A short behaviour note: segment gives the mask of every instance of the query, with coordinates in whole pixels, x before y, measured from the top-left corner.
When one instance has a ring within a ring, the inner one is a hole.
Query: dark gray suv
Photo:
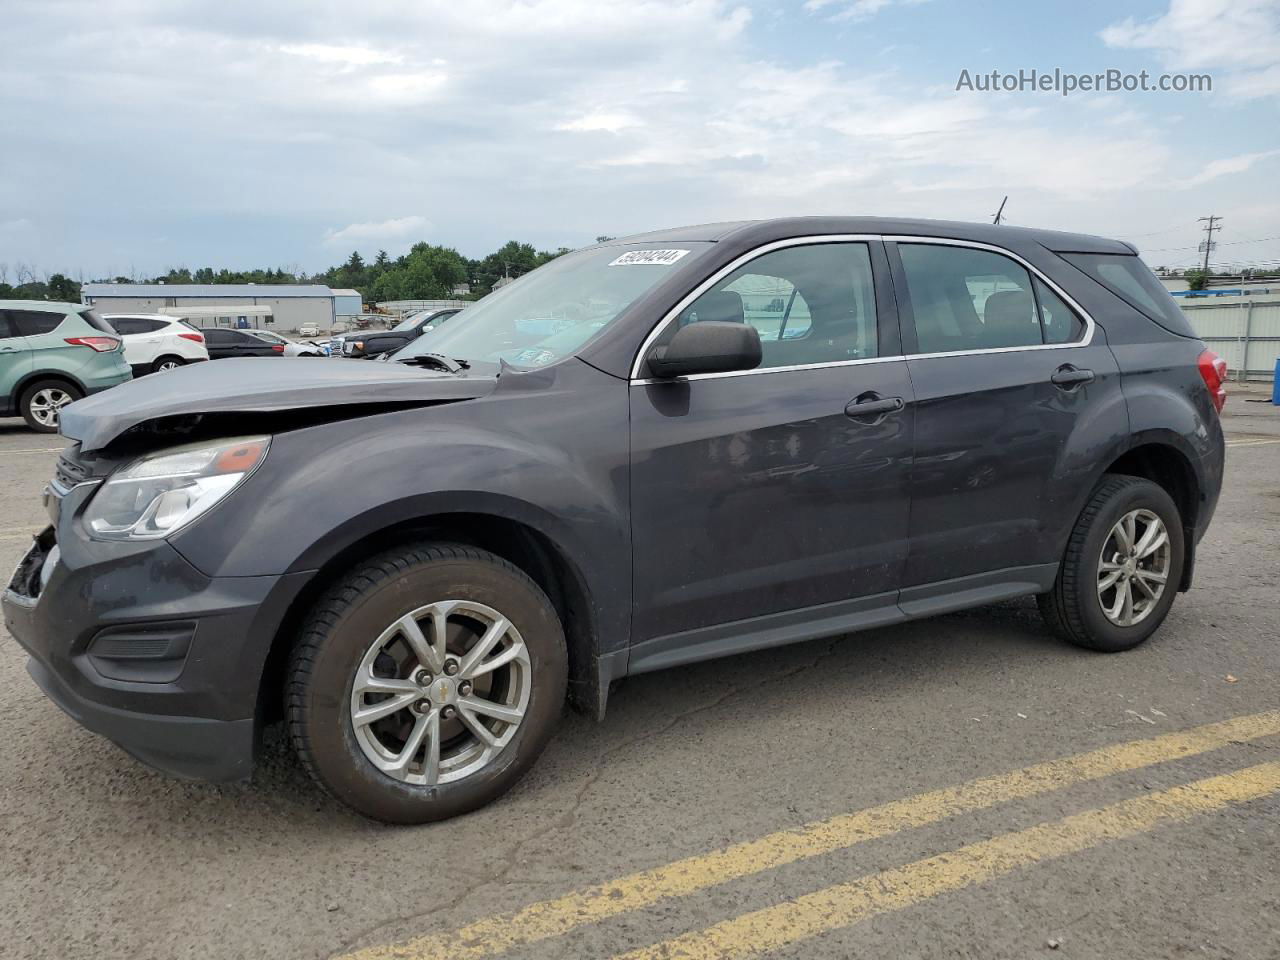
[[[911,220],[815,218],[695,226],[613,241],[565,255],[470,307],[468,323],[449,324],[384,363],[283,364],[251,359],[195,365],[73,404],[61,416],[69,445],[45,494],[50,521],[12,578],[3,600],[6,625],[30,655],[29,670],[44,692],[80,722],[152,765],[180,774],[228,780],[250,774],[263,724],[282,717],[305,766],[330,793],[369,816],[402,823],[436,819],[476,808],[507,790],[546,745],[566,699],[600,717],[612,682],[626,675],[1035,594],[1049,627],[1071,642],[1104,652],[1129,649],[1152,635],[1191,580],[1196,546],[1212,518],[1223,474],[1223,367],[1126,242],[1008,227]]]

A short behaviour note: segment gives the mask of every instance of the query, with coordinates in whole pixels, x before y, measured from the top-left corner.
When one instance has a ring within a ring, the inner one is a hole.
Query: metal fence
[[[1232,378],[1238,380],[1272,380],[1280,353],[1280,296],[1271,292],[1230,297],[1216,297],[1199,303],[1197,298],[1184,298],[1179,303],[1198,336],[1226,360]]]
[[[463,308],[469,305],[470,301],[466,301],[454,299],[439,299],[437,300],[404,300],[379,302],[375,305],[381,310],[400,319],[411,314],[429,310],[439,310],[455,308]]]

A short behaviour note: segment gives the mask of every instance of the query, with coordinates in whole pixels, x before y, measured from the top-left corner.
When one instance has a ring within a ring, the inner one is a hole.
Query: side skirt
[[[999,570],[875,595],[726,623],[642,641],[631,648],[627,673],[633,675],[729,655],[854,632],[980,606],[1048,591],[1057,577],[1058,563]]]

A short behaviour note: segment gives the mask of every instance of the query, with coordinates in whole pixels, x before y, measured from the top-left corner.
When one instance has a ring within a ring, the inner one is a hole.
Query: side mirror
[[[648,356],[647,363],[652,374],[659,379],[705,373],[726,372],[753,369],[761,363],[762,349],[758,331],[746,323],[707,320],[692,323],[679,329],[666,346],[654,349]]]

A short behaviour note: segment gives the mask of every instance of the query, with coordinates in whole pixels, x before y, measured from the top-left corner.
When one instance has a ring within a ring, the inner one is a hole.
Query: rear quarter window
[[[1195,333],[1186,317],[1168,291],[1139,257],[1133,255],[1061,253],[1062,257],[1138,311],[1169,331],[1180,336],[1195,338]]]

